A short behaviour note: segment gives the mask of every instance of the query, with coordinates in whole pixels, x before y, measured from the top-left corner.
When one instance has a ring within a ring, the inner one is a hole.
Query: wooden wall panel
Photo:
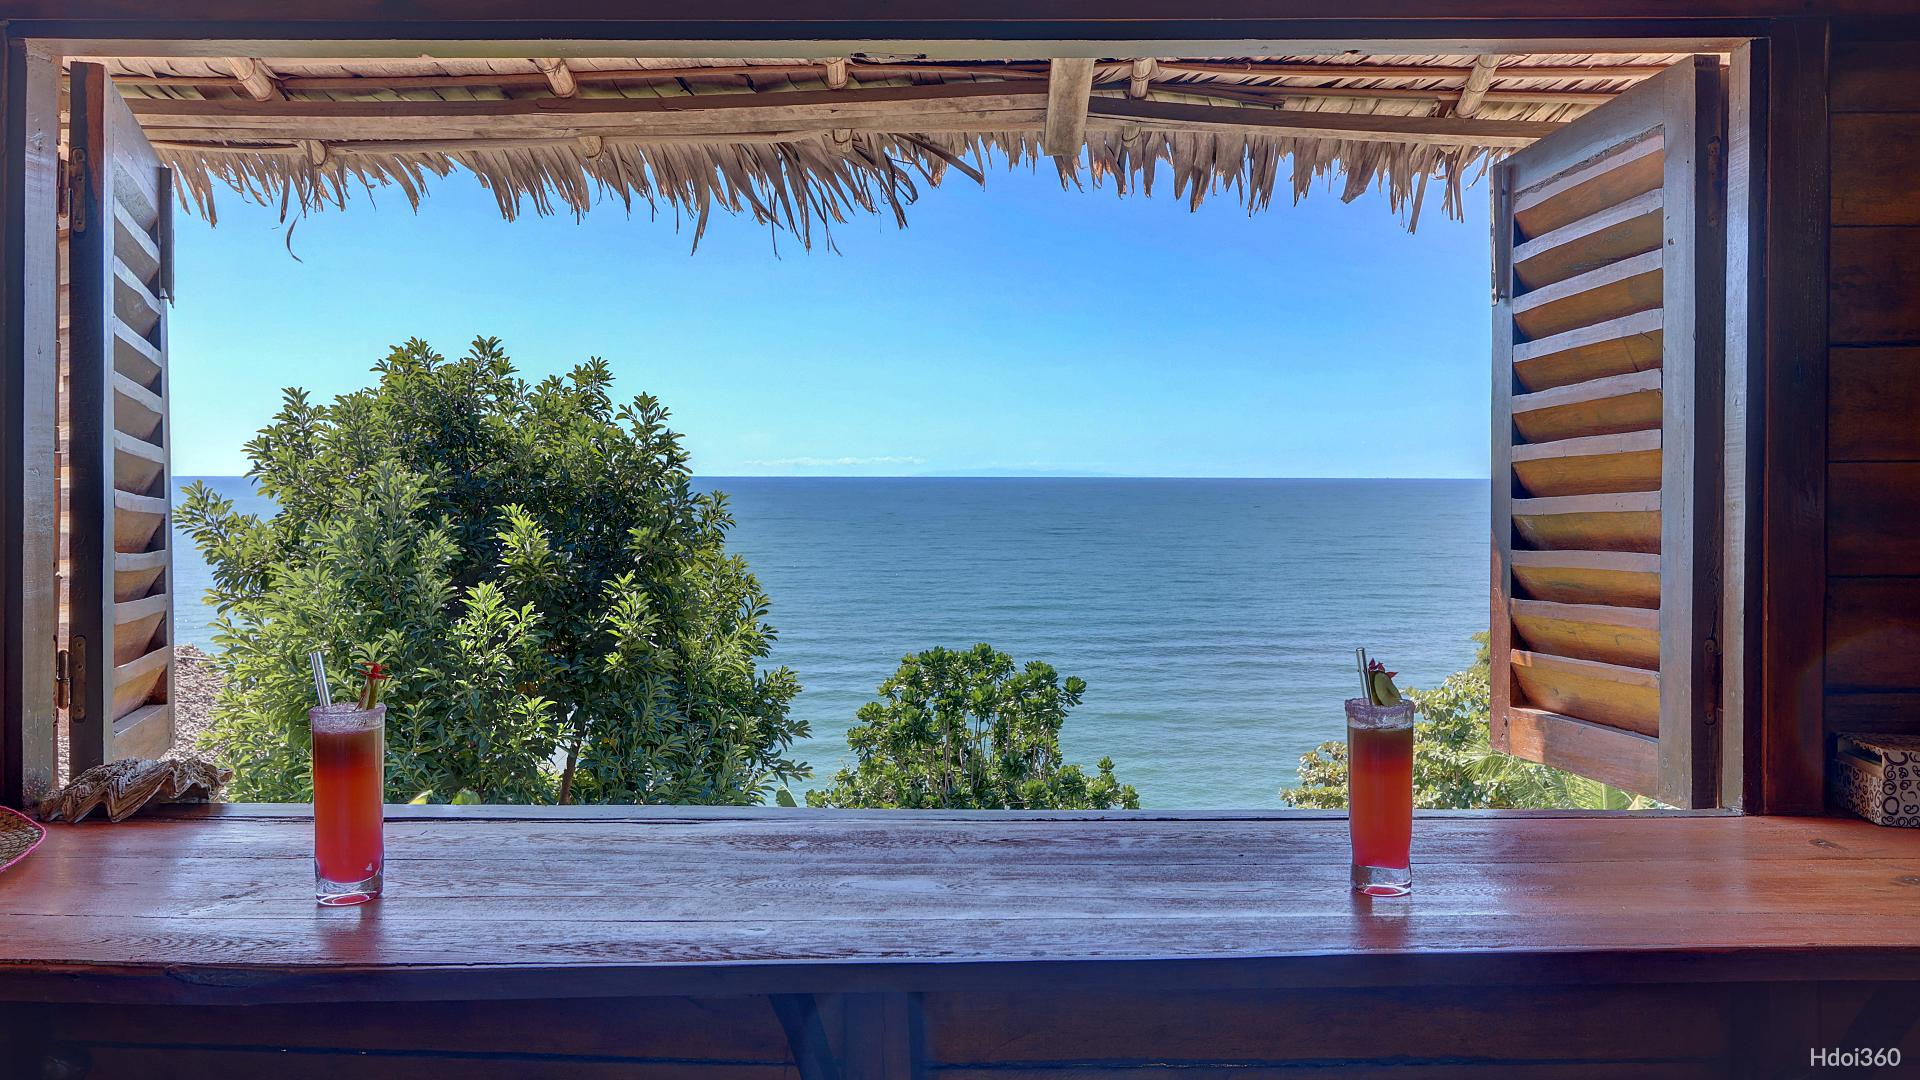
[[[1100,990],[1079,994],[957,994],[928,996],[925,1023],[928,1059],[944,1072],[952,1067],[1045,1069],[1101,1061],[1116,1069],[1159,1062],[1333,1064],[1358,1058],[1415,1065],[1451,1059],[1556,1060],[1565,1063],[1617,1060],[1628,1042],[1636,1058],[1714,1063],[1728,1053],[1725,1003],[1681,985],[1596,989],[1567,988],[1457,987],[1445,993],[1400,988],[1164,993]]]
[[[340,1077],[472,1080],[575,1077],[644,1080],[912,1080],[931,1076],[980,1080],[1089,1080],[1094,1077],[1214,1077],[1237,1080],[1782,1080],[1805,1077],[1809,1046],[1900,1046],[1912,1019],[1910,982],[1626,983],[1593,980],[1590,973],[1564,985],[1467,985],[1189,990],[1091,985],[1060,992],[986,990],[816,996],[822,1016],[838,1017],[862,998],[889,998],[904,1006],[907,1024],[869,1029],[847,1028],[810,1070],[797,1067],[767,997],[385,1002],[289,1006],[18,1004],[0,1016],[0,1061],[32,1063],[34,1075],[117,1077],[270,1076],[280,1080]]]
[[[1829,526],[1828,571],[1831,576],[1920,576],[1920,461],[1890,462],[1836,462],[1829,467]],[[1920,657],[1915,657],[1916,679],[1920,681]]]
[[[1920,680],[1920,578],[1833,578],[1829,581],[1826,620],[1827,643],[1826,681],[1829,692],[1862,691],[1913,691]]]
[[[1833,462],[1920,461],[1920,347],[1845,347],[1832,349],[1829,360],[1829,460]]]
[[[1848,39],[1844,31],[1833,46],[1830,82],[1831,136],[1831,253],[1827,423],[1824,731],[1920,732],[1920,41]]]
[[[1833,221],[1838,225],[1885,226],[1920,226],[1920,112],[1835,114],[1831,120]]]
[[[1830,332],[1832,342],[1843,344],[1876,344],[1920,341],[1920,290],[1913,287],[1920,278],[1920,227],[1843,226],[1837,221],[1832,232],[1830,268],[1831,285]]]
[[[1852,112],[1920,112],[1920,55],[1911,41],[1875,38],[1869,33],[1844,33],[1833,45],[1829,97],[1831,110],[1836,114]]]

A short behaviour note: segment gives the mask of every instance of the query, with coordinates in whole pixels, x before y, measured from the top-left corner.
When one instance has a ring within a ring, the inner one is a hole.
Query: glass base
[[[1411,880],[1410,867],[1389,867],[1367,866],[1355,864],[1351,868],[1352,889],[1365,895],[1387,897],[1405,896],[1411,893]]]
[[[360,904],[376,899],[381,895],[383,884],[383,872],[377,872],[364,880],[355,882],[335,882],[316,874],[316,902],[323,906],[348,906]]]

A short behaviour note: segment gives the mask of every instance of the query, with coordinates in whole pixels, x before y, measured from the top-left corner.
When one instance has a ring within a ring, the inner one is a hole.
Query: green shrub
[[[377,658],[397,674],[389,692],[387,796],[401,802],[421,791],[474,792],[489,802],[749,803],[808,772],[786,754],[807,728],[788,714],[799,684],[787,668],[761,669],[773,639],[766,598],[743,560],[724,551],[731,522],[723,495],[692,492],[686,454],[660,403],[648,395],[616,407],[608,367],[598,358],[533,385],[520,379],[496,339],[478,339],[466,355],[450,362],[413,339],[376,364],[377,384],[320,406],[291,388],[277,417],[246,447],[259,488],[279,509],[267,519],[235,512],[232,502],[195,483],[177,513],[212,567],[218,665],[226,676],[207,745],[235,769],[235,799],[309,799],[308,650],[325,650],[337,700],[351,693],[349,664]]]
[[[1079,704],[1087,684],[1076,676],[1062,681],[1052,666],[1033,660],[1017,671],[1011,656],[982,643],[967,651],[937,648],[905,657],[897,672],[879,686],[880,699],[861,706],[847,736],[857,764],[836,774],[830,789],[806,794],[810,806],[984,809],[1138,809],[1136,789],[1116,781],[1112,759],[1102,757],[1091,777],[1078,765],[1063,764],[1059,737],[1070,709]]]
[[[1436,689],[1408,691],[1417,706],[1413,778],[1416,808],[1519,808],[1523,807],[1621,809],[1655,805],[1583,776],[1505,755],[1491,748],[1487,726],[1490,707],[1489,660],[1485,634],[1478,634],[1475,665],[1450,676]],[[1298,786],[1281,790],[1282,800],[1293,807],[1346,808],[1348,773],[1345,741],[1328,741],[1301,757]]]

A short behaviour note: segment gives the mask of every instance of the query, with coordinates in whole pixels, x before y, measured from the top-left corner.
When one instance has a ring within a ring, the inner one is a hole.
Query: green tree
[[[1434,690],[1409,690],[1417,708],[1413,770],[1415,805],[1420,808],[1471,808],[1572,807],[1598,809],[1644,808],[1655,804],[1577,774],[1501,754],[1490,746],[1487,725],[1490,706],[1489,657],[1485,634],[1476,634],[1477,650],[1474,666],[1453,674]],[[1298,786],[1281,790],[1282,799],[1291,807],[1344,808],[1347,804],[1348,768],[1345,741],[1328,741],[1301,757]]]
[[[378,659],[397,673],[388,700],[388,797],[470,789],[489,801],[748,803],[809,772],[787,754],[807,726],[788,714],[799,684],[787,668],[762,669],[773,639],[766,598],[744,561],[724,550],[731,519],[723,495],[694,493],[680,436],[667,426],[668,411],[650,395],[615,405],[608,366],[597,358],[532,385],[519,377],[496,339],[477,339],[466,355],[450,362],[417,339],[397,347],[375,367],[376,384],[323,405],[290,388],[279,413],[246,447],[258,488],[278,505],[271,518],[245,514],[202,484],[191,485],[177,514],[212,568],[219,667],[226,675],[207,745],[234,768],[236,799],[310,798],[308,708],[314,697],[305,654],[324,649],[339,700],[349,692],[349,664]]]
[[[810,806],[985,809],[1138,809],[1138,792],[1116,780],[1112,758],[1102,758],[1091,777],[1079,765],[1063,764],[1059,737],[1070,709],[1080,703],[1087,684],[1076,676],[1062,681],[1053,667],[1035,660],[1018,669],[1010,656],[983,643],[965,651],[937,648],[905,657],[899,669],[877,688],[880,698],[861,707],[847,736],[857,764],[838,772],[828,790],[807,793]]]

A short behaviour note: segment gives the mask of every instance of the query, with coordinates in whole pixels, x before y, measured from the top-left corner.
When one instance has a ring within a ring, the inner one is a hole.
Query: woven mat
[[[9,809],[0,808],[0,872],[22,859],[39,845],[45,834],[45,829],[37,823]]]

